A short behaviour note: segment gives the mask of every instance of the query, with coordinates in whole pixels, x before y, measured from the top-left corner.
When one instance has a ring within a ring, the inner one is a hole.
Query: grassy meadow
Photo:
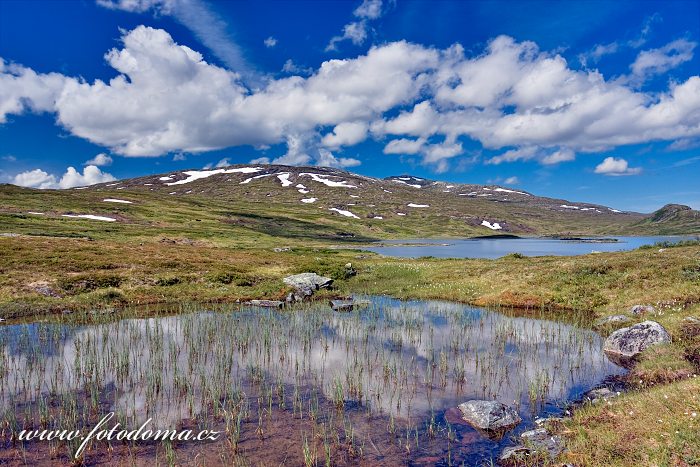
[[[97,319],[106,312],[128,308],[145,315],[157,310],[179,308],[189,303],[235,303],[253,299],[283,299],[290,290],[280,279],[289,274],[312,271],[335,278],[335,288],[316,294],[320,300],[357,294],[386,295],[403,299],[441,299],[500,309],[508,315],[561,318],[590,328],[598,318],[627,312],[635,304],[653,304],[657,312],[639,318],[627,313],[633,321],[652,319],[661,323],[674,338],[670,345],[649,350],[628,376],[629,392],[600,405],[584,405],[557,429],[567,439],[568,451],[561,459],[579,465],[697,465],[700,461],[700,428],[698,419],[700,386],[700,330],[685,318],[700,316],[700,244],[691,242],[674,247],[662,245],[627,252],[592,254],[574,257],[525,257],[513,254],[496,260],[477,259],[389,258],[362,251],[360,245],[377,238],[400,238],[413,235],[435,236],[445,225],[426,221],[424,231],[402,226],[399,220],[380,229],[367,220],[351,228],[334,216],[322,217],[271,203],[264,215],[256,214],[256,206],[221,204],[194,198],[185,202],[160,195],[147,195],[158,202],[106,207],[104,213],[130,222],[108,222],[56,217],[53,212],[86,212],[97,195],[75,192],[27,197],[4,189],[0,219],[0,315],[8,324],[48,319]],[[345,263],[352,263],[358,275],[347,277]],[[599,329],[604,335],[615,329]],[[26,211],[44,212],[33,216]]]

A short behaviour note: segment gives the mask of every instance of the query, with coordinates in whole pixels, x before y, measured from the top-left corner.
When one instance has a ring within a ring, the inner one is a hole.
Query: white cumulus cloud
[[[685,39],[678,39],[660,48],[643,51],[639,53],[636,59],[630,66],[630,68],[634,77],[642,80],[651,75],[657,74],[661,74],[686,62],[692,60],[693,56],[693,52],[697,44]]]
[[[481,53],[469,54],[458,44],[443,50],[402,41],[371,47],[368,52],[353,58],[327,60],[307,77],[295,76],[267,80],[259,89],[246,86],[239,72],[207,63],[199,52],[175,42],[166,31],[142,26],[123,33],[121,45],[107,52],[105,59],[115,72],[109,81],[96,80],[92,82],[55,73],[42,74],[25,67],[0,62],[0,123],[12,115],[34,112],[54,112],[57,123],[72,134],[109,149],[112,153],[135,157],[157,156],[169,153],[194,153],[243,145],[262,147],[286,143],[287,153],[273,161],[305,165],[324,158],[318,148],[340,152],[371,137],[384,143],[384,153],[419,155],[424,163],[445,171],[449,160],[463,153],[462,138],[478,141],[485,149],[503,151],[487,161],[492,164],[531,160],[547,165],[573,160],[578,153],[595,154],[625,145],[664,141],[694,140],[700,137],[700,75],[670,82],[668,89],[646,93],[625,79],[606,79],[598,70],[574,70],[559,54],[542,51],[534,42],[520,42],[503,35],[492,40]],[[661,73],[666,65],[648,58],[636,67],[644,73]],[[677,53],[668,48],[666,58]]]
[[[64,189],[83,186],[87,186],[117,180],[111,174],[101,171],[100,168],[94,165],[88,165],[83,169],[83,173],[81,173],[73,167],[68,167],[66,171],[58,182],[56,176],[48,173],[40,169],[36,169],[20,173],[14,176],[12,183],[19,186],[29,187],[43,189]]]
[[[236,70],[247,82],[256,83],[260,81],[258,74],[249,64],[242,49],[232,38],[228,31],[226,22],[216,14],[204,0],[95,0],[98,5],[111,9],[116,9],[136,13],[144,13],[151,10],[158,15],[166,15],[170,16],[193,32],[195,36],[223,62],[229,67]]]
[[[355,45],[360,45],[364,43],[367,38],[369,29],[369,21],[378,19],[382,14],[382,0],[365,0],[353,11],[353,15],[358,18],[358,21],[354,21],[347,24],[343,27],[343,31],[341,35],[334,36],[329,42],[325,50],[330,51],[337,50],[338,43],[349,40]]]
[[[56,177],[40,169],[33,169],[35,170],[25,171],[14,176],[12,183],[19,186],[43,189],[57,188]]]
[[[69,167],[58,183],[59,188],[69,188],[83,186],[87,186],[116,180],[115,177],[108,173],[102,172],[97,166],[91,165],[87,165],[83,170],[82,174],[73,167]]]
[[[631,168],[625,159],[612,157],[606,157],[595,169],[595,173],[604,175],[613,176],[635,175],[641,173],[641,168]]]
[[[85,162],[84,165],[104,166],[108,166],[112,164],[113,160],[109,155],[103,153],[99,153],[93,158]]]
[[[332,133],[325,135],[322,140],[322,145],[332,148],[336,148],[342,146],[352,146],[366,139],[368,126],[366,122],[342,122],[334,128]]]

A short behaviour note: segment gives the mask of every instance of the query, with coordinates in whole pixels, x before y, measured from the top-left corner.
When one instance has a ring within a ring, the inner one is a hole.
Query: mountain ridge
[[[239,164],[209,169],[178,170],[60,191],[44,190],[42,196],[77,202],[70,210],[80,215],[109,217],[111,211],[117,222],[140,222],[137,205],[159,203],[196,206],[220,222],[263,230],[276,223],[283,234],[285,224],[293,230],[303,223],[309,228],[316,226],[342,230],[342,237],[377,238],[436,236],[477,236],[487,234],[542,235],[559,235],[692,234],[700,232],[700,217],[691,209],[669,208],[663,216],[618,210],[599,204],[538,196],[532,193],[494,184],[486,185],[438,181],[404,174],[380,179],[334,168],[255,164]],[[27,201],[12,203],[4,201],[0,206],[5,212],[21,212]],[[55,216],[66,217],[70,212],[55,211]]]

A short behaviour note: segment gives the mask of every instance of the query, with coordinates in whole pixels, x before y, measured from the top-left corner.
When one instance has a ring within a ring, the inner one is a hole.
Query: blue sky
[[[217,2],[202,0],[138,0],[26,1],[2,0],[0,12],[0,181],[45,188],[68,187],[120,178],[228,163],[268,162],[331,165],[377,177],[406,173],[460,183],[495,183],[514,186],[542,195],[606,204],[617,208],[649,212],[671,201],[700,208],[700,68],[697,44],[700,39],[700,1],[400,1]]]

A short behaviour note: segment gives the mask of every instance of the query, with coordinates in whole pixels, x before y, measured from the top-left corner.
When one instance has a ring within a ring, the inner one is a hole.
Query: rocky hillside
[[[43,191],[42,196],[57,196],[51,207],[65,206],[63,210],[54,210],[43,215],[64,217],[73,216],[113,218],[115,223],[144,222],[139,205],[161,203],[187,205],[190,210],[211,216],[211,220],[263,231],[274,230],[282,234],[286,231],[312,229],[341,232],[340,237],[383,238],[419,236],[464,236],[494,234],[532,235],[682,234],[700,232],[700,219],[697,212],[677,205],[668,206],[650,215],[622,211],[596,204],[541,197],[531,193],[495,185],[455,184],[404,175],[378,179],[330,168],[271,165],[237,165],[215,169],[181,171],[124,180],[65,191]],[[6,212],[30,211],[31,203],[10,200],[22,193],[38,193],[34,191],[7,187],[14,195],[0,199],[0,208]],[[158,222],[152,216],[162,215],[161,224],[169,216],[155,208],[147,222]]]
[[[693,210],[689,206],[676,204],[668,204],[654,212],[641,221],[634,225],[635,228],[644,230],[645,229],[663,234],[671,234],[679,232],[697,232],[697,227],[700,222],[700,211]]]

